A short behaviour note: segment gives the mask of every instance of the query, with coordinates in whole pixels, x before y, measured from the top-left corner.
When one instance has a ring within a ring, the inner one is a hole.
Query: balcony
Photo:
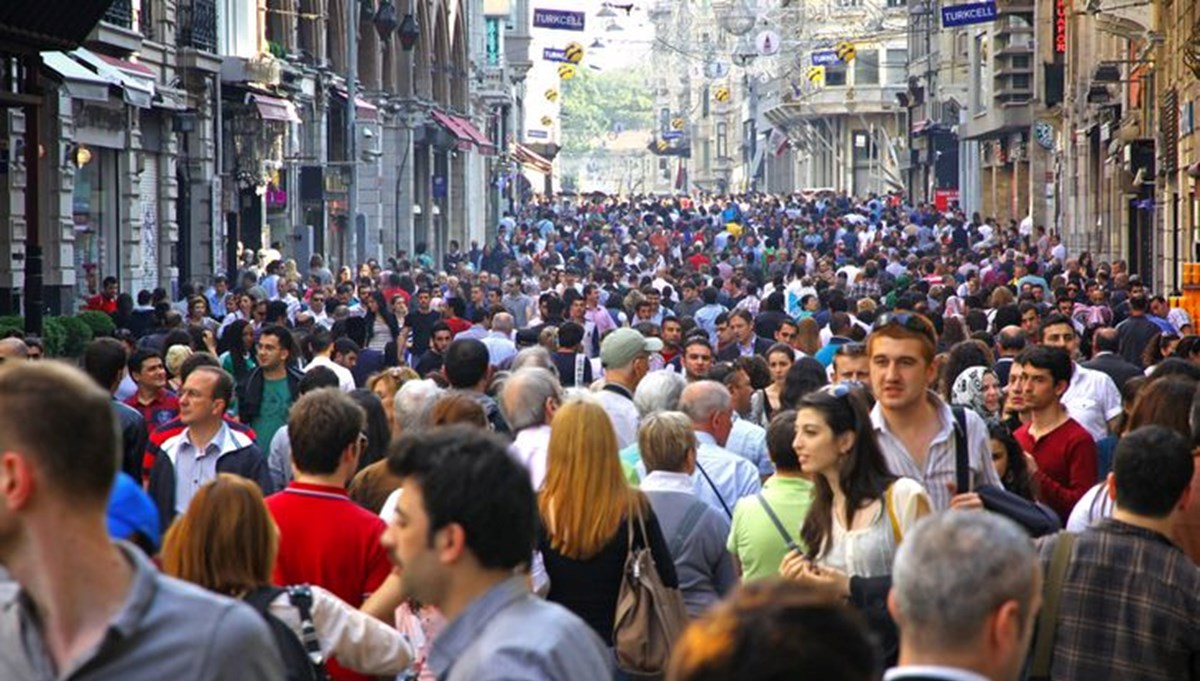
[[[215,0],[181,0],[178,9],[178,43],[180,47],[189,47],[215,54],[217,50],[217,18],[215,4]]]
[[[114,0],[103,16],[101,21],[123,28],[132,29],[133,23],[133,15],[132,0]]]

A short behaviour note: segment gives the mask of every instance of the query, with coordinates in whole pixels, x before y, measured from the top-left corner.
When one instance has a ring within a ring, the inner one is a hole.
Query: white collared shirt
[[[1073,363],[1073,372],[1069,386],[1061,400],[1069,415],[1088,431],[1096,441],[1108,436],[1108,421],[1122,413],[1122,403],[1120,393],[1112,379],[1105,373],[1085,367],[1077,363]]]
[[[678,492],[695,495],[695,484],[691,475],[679,472],[659,471],[652,471],[640,482],[639,487],[643,492]]]
[[[535,491],[540,489],[545,479],[547,468],[547,458],[551,429],[549,425],[542,424],[520,430],[509,447],[510,454],[529,471],[532,485]]]
[[[895,667],[886,671],[884,677],[884,681],[902,681],[907,678],[914,677],[929,677],[941,679],[948,681],[989,681],[987,678],[973,671],[960,668],[936,665],[908,665],[900,667]]]
[[[329,358],[323,355],[316,355],[305,368],[305,373],[315,367],[322,366],[331,370],[338,378],[340,389],[345,392],[350,392],[356,389],[356,384],[353,376],[349,370],[333,361]]]

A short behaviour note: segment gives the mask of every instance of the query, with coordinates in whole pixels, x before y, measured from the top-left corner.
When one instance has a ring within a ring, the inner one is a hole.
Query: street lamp
[[[381,0],[380,6],[372,20],[381,42],[386,42],[399,25],[398,14],[396,7],[392,0]]]
[[[412,13],[407,13],[399,25],[398,34],[401,46],[404,51],[409,52],[413,50],[420,35],[420,31],[418,23]]]
[[[742,36],[750,32],[756,23],[756,17],[754,11],[747,5],[745,0],[737,0],[737,4],[733,6],[719,17],[720,24],[724,30],[733,35]]]
[[[731,59],[735,65],[744,68],[751,64],[758,55],[756,47],[747,35],[742,35],[738,40],[731,55]]]

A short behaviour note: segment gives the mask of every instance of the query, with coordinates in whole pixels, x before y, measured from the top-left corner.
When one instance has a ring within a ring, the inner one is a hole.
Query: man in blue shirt
[[[433,644],[427,663],[438,679],[445,681],[482,681],[517,678],[538,681],[607,681],[612,678],[611,653],[583,620],[561,606],[535,597],[514,570],[529,563],[535,533],[536,503],[528,472],[508,454],[506,445],[492,435],[471,427],[455,426],[405,436],[388,459],[389,470],[404,481],[394,518],[381,540],[394,564],[403,568],[402,579],[404,594],[438,608],[449,622]]]

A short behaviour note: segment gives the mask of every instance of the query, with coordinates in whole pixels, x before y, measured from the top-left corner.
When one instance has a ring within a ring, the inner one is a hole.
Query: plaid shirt
[[[864,275],[850,287],[850,296],[857,299],[868,298],[878,298],[881,294],[881,289],[878,281],[874,278],[868,278]]]
[[[1197,677],[1200,663],[1200,570],[1184,552],[1159,533],[1112,519],[1101,520],[1077,536],[1064,580],[1058,611],[1051,676],[1055,680],[1106,679],[1128,679],[1174,681]],[[1048,575],[1057,534],[1037,541],[1044,574]]]

